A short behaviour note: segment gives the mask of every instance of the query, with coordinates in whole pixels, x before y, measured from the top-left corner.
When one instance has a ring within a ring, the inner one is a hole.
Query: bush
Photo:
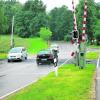
[[[18,35],[22,38],[29,38],[30,36],[31,35],[27,33],[29,32],[25,32]]]
[[[99,45],[100,45],[100,19],[98,19],[95,27],[95,32],[96,44]]]
[[[95,35],[96,40],[96,44],[99,45],[100,45],[100,35],[99,30]]]
[[[70,35],[65,35],[64,38],[65,41],[70,41],[72,38],[72,36]]]

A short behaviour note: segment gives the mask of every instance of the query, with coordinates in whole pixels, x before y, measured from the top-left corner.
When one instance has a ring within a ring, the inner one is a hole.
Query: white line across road
[[[13,93],[14,93],[30,85],[39,80],[37,79],[33,81],[32,81],[29,83],[15,90],[11,92],[6,94],[6,95],[1,96],[0,99],[1,100],[6,97],[12,94]],[[60,67],[65,64],[70,60],[73,58],[71,56],[71,58],[66,60],[65,62],[58,66],[59,67]]]
[[[73,58],[71,56],[71,58],[66,60],[65,62],[58,66],[59,67],[63,66],[65,64],[70,60]]]

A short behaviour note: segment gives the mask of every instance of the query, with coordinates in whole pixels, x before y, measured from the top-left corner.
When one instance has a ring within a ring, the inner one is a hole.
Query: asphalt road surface
[[[8,94],[21,88],[28,85],[28,84],[36,81],[42,77],[46,75],[50,72],[54,70],[54,69],[53,65],[41,65],[37,66],[35,58],[37,57],[34,56],[32,56],[28,58],[28,60],[21,62],[14,62],[8,63],[7,60],[3,61],[0,61],[0,98],[2,98],[4,96],[8,95]],[[58,44],[60,48],[59,57],[59,61],[58,65],[60,65],[66,61],[68,58],[69,60],[71,56],[71,52],[72,52],[74,48],[73,49],[73,45],[65,43],[58,43]]]

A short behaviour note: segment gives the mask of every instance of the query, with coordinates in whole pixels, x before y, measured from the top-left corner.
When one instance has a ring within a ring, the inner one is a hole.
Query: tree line
[[[71,36],[70,33],[73,29],[73,13],[72,11],[68,9],[68,7],[64,5],[61,7],[56,7],[50,11],[48,13],[46,10],[46,5],[40,0],[29,0],[24,3],[26,4],[22,4],[16,0],[0,0],[0,34],[11,34],[11,27],[12,19],[13,15],[15,18],[14,23],[14,34],[15,34],[23,38],[34,37],[40,36],[41,28],[43,28],[48,30],[52,32],[52,36],[51,39],[54,40],[70,40]],[[100,26],[100,3],[95,3],[94,0],[89,0],[88,3],[88,7],[87,24],[87,28],[88,40],[91,42],[94,38],[98,39],[99,36],[100,38],[100,31],[98,27]],[[77,5],[76,10],[77,19],[78,29],[81,34],[82,30],[82,25],[84,9],[84,0],[80,0],[80,3]]]

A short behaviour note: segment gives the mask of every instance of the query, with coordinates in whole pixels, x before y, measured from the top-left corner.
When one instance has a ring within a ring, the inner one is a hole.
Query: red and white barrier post
[[[87,37],[86,36],[86,23],[87,11],[87,0],[85,0],[84,5],[84,11],[83,22],[83,26],[82,31],[83,29],[82,36],[82,41],[85,42]]]
[[[84,8],[83,23],[82,32],[81,37],[82,35],[81,39],[82,37],[82,41],[79,41],[79,35],[78,37],[79,34],[77,28],[77,23],[75,13],[75,7],[74,0],[72,0],[72,4],[73,8],[72,6],[73,10],[73,31],[71,32],[72,34],[72,45],[73,43],[75,47],[76,45],[77,49],[74,53],[73,51],[71,55],[74,56],[75,56],[76,64],[77,65],[81,66],[80,67],[80,68],[84,68],[85,66],[86,60],[85,60],[86,46],[86,41],[87,37],[86,32],[86,25],[87,11],[87,0],[84,0]]]
[[[75,10],[75,4],[74,0],[72,0],[72,4],[73,14],[73,31],[71,32],[72,36],[72,41],[71,42],[73,45],[75,49],[76,50],[72,52],[71,56],[74,56],[75,60],[75,65],[77,65],[78,67],[79,63],[79,46],[78,48],[79,44],[78,41],[79,37],[79,33],[77,29],[77,24]]]
[[[73,10],[73,21],[74,27],[73,25],[73,30],[77,30],[77,25],[75,12],[75,5],[74,0],[72,0],[72,4],[73,8],[72,6]]]

